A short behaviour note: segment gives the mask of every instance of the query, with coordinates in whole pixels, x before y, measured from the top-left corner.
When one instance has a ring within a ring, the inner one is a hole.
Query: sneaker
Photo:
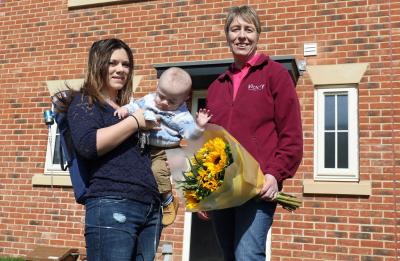
[[[178,198],[174,197],[172,202],[168,205],[163,207],[163,214],[162,223],[165,227],[166,226],[170,225],[175,221],[177,213],[179,206]]]

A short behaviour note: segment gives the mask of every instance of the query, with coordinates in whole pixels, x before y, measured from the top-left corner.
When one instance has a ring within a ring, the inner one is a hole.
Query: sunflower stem
[[[276,202],[282,206],[285,209],[291,212],[294,211],[299,208],[302,202],[299,199],[292,195],[286,193],[280,192],[279,192],[274,200]]]

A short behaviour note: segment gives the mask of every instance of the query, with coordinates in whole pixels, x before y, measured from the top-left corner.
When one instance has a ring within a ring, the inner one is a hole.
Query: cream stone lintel
[[[75,90],[79,90],[83,84],[84,79],[69,79],[67,80],[60,80],[46,81],[47,87],[51,96],[60,91],[67,89],[66,84],[71,88]],[[133,76],[132,83],[132,89],[133,93],[135,92],[139,84],[143,77],[142,75],[137,75],[139,76]]]
[[[121,3],[123,2],[127,2],[127,0],[84,0],[86,1],[78,0],[68,0],[68,8],[77,8],[91,6],[95,6]]]
[[[361,79],[365,72],[368,66],[368,63],[355,63],[351,64],[344,64],[326,65],[322,65],[308,66],[307,71],[312,81],[314,86],[317,87],[320,85],[327,85],[350,84],[356,84],[360,83]]]
[[[46,169],[44,174],[37,174],[33,176],[32,181],[32,185],[39,185],[52,186],[50,185],[59,186],[72,186],[71,183],[68,171],[46,171]],[[60,91],[67,89],[66,84],[67,83],[69,87],[75,90],[79,90],[83,83],[83,79],[70,79],[66,80],[60,80],[46,81],[49,93],[49,97]],[[143,76],[134,76],[132,80],[132,87],[134,93]]]
[[[71,88],[74,90],[79,90],[81,87],[83,83],[83,79],[70,79],[66,80],[58,80],[46,81],[47,87],[49,91],[50,96],[51,96],[60,91],[68,89],[67,88],[66,84]]]
[[[324,194],[347,195],[353,195],[366,196],[370,196],[372,192],[372,188],[371,181],[349,182],[331,182],[325,181],[303,180],[303,194]]]

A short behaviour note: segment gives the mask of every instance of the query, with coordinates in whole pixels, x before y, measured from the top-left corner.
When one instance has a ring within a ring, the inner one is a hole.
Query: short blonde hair
[[[231,24],[235,18],[240,16],[242,18],[247,22],[252,23],[255,27],[258,34],[258,36],[261,32],[261,27],[259,18],[255,10],[251,7],[246,5],[241,5],[243,6],[234,7],[230,8],[226,18],[225,23],[224,29],[226,36],[229,32],[229,28]]]

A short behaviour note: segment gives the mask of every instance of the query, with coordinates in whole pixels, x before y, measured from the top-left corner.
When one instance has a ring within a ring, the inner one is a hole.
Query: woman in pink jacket
[[[218,240],[222,248],[225,260],[265,260],[266,235],[271,226],[277,203],[271,201],[282,188],[282,183],[285,179],[293,177],[302,159],[303,143],[299,102],[293,82],[287,69],[267,56],[257,52],[257,45],[261,31],[260,21],[254,9],[248,6],[241,6],[230,9],[225,24],[225,32],[228,44],[233,55],[234,63],[209,86],[207,98],[207,107],[213,115],[211,122],[222,126],[236,138],[253,156],[259,163],[265,178],[264,184],[258,197],[253,199],[238,207],[214,211],[211,214]]]

